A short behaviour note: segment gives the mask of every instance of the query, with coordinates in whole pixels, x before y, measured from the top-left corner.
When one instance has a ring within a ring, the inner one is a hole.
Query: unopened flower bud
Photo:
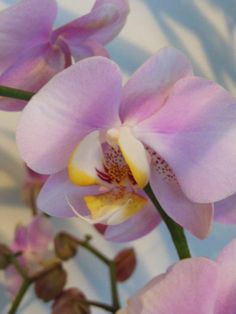
[[[67,275],[66,271],[62,268],[62,265],[58,265],[58,266],[53,269],[53,270],[37,279],[35,283],[35,292],[38,298],[39,298],[46,302],[50,301],[56,298],[62,291],[66,283]]]
[[[56,255],[62,260],[67,260],[75,256],[77,252],[77,250],[78,244],[70,237],[66,234],[64,233],[60,233],[58,234],[57,234],[54,240],[54,244],[55,250]]]
[[[23,199],[27,205],[33,209],[35,209],[37,197],[43,185],[46,181],[48,177],[47,175],[42,175],[35,172],[26,166],[25,167],[25,177],[23,187],[22,186]]]
[[[94,226],[97,231],[101,234],[104,235],[105,232],[107,228],[107,225],[103,224],[95,224]]]
[[[116,275],[117,281],[122,282],[130,278],[134,271],[136,266],[136,258],[135,251],[132,249],[131,248],[127,248],[118,253],[114,259],[114,260],[116,267]]]
[[[64,290],[57,298],[54,303],[52,307],[52,314],[90,314],[90,310],[88,305],[82,302],[86,300],[85,296],[79,289],[75,288],[69,288],[71,289]]]

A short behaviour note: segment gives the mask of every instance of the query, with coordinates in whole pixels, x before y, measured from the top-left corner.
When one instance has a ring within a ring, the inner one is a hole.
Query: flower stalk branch
[[[89,300],[85,301],[80,301],[82,302],[94,306],[102,308],[106,311],[114,313],[120,308],[117,288],[116,271],[116,267],[114,262],[106,257],[99,251],[89,243],[89,238],[84,239],[86,240],[81,240],[76,238],[69,234],[63,232],[63,235],[78,245],[83,247],[95,256],[109,267],[111,287],[112,301],[112,306],[98,302]],[[21,276],[23,280],[21,287],[16,297],[13,302],[8,314],[15,314],[28,289],[32,283],[51,272],[60,265],[61,261],[57,261],[48,265],[47,267],[31,276],[28,275],[25,269],[21,266],[16,257],[12,254],[9,258],[10,262],[16,269]]]
[[[184,232],[183,228],[171,219],[162,208],[155,196],[151,188],[150,184],[148,184],[144,189],[145,192],[148,196],[156,208],[161,217],[165,223],[170,233],[173,243],[175,247],[180,260],[191,257],[190,251],[188,245]]]
[[[6,86],[0,86],[0,96],[22,100],[29,101],[34,95],[34,93],[32,92],[27,91]]]
[[[107,305],[107,304],[95,301],[86,299],[87,300],[82,300],[78,301],[82,304],[84,304],[90,306],[94,306],[102,309],[106,311],[111,313],[115,313],[116,311],[113,306]]]
[[[112,309],[114,314],[120,307],[118,292],[117,286],[116,273],[116,267],[114,261],[111,260],[104,255],[94,247],[90,244],[88,240],[82,240],[78,239],[71,235],[65,232],[61,233],[64,235],[79,246],[81,246],[92,254],[94,255],[105,264],[108,266],[110,274],[110,280],[111,288],[112,302],[113,306],[109,308]]]
[[[9,311],[8,310],[8,314],[15,314],[19,306],[25,295],[25,294],[30,286],[32,282],[31,281],[31,280],[27,278],[26,280],[25,278],[18,293],[15,298]]]
[[[11,262],[16,268],[19,273],[22,277],[23,281],[18,293],[15,298],[9,311],[8,310],[8,314],[15,314],[20,304],[23,299],[25,294],[32,283],[33,283],[40,278],[48,274],[49,272],[58,267],[58,265],[62,262],[55,262],[44,269],[31,276],[27,275],[27,274],[24,268],[19,264],[15,258],[11,257]]]

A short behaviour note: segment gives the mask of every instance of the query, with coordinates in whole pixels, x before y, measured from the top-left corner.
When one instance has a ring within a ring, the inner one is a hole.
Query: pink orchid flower
[[[72,64],[72,57],[75,62],[88,56],[98,55],[109,56],[104,46],[118,34],[124,25],[129,11],[128,0],[96,0],[91,12],[53,31],[53,25],[57,12],[57,4],[55,0],[21,0],[16,4],[0,12],[0,85],[4,85],[36,92],[57,73]],[[26,101],[8,99],[1,96],[0,103],[0,110],[15,111],[20,110],[26,105]]]
[[[19,252],[23,253],[17,258],[20,263],[27,271],[29,275],[31,275],[38,271],[42,269],[44,261],[49,258],[52,257],[52,253],[49,248],[49,245],[53,238],[53,230],[51,225],[47,218],[41,217],[35,217],[28,226],[19,225],[16,229],[14,238],[13,242],[11,246],[12,251],[16,253]],[[14,297],[18,292],[22,282],[22,278],[14,266],[11,266],[6,269],[5,274],[6,286],[10,294]]]
[[[235,296],[236,290],[236,239],[226,246],[218,257],[215,262],[203,257],[199,257],[183,260],[170,267],[166,273],[160,275],[155,278],[128,300],[128,308],[117,312],[120,314],[169,314],[173,313],[190,314],[232,314],[236,313],[236,300]]]
[[[215,215],[214,217],[216,222],[220,223],[229,224],[236,224],[236,194],[234,194],[225,199],[215,203],[214,205],[215,211]]]
[[[93,223],[100,223],[108,225],[104,232],[106,238],[113,241],[124,241],[137,238],[151,231],[158,223],[160,219],[152,205],[142,190],[149,182],[160,203],[165,210],[175,221],[198,237],[203,239],[208,233],[212,219],[213,209],[212,203],[225,198],[236,191],[236,159],[235,148],[236,124],[236,102],[223,88],[205,79],[193,76],[190,63],[182,53],[173,48],[164,48],[146,62],[131,78],[122,89],[121,71],[111,60],[101,57],[93,57],[79,62],[56,76],[39,91],[24,110],[17,132],[17,141],[20,152],[29,167],[40,173],[51,175],[41,191],[38,201],[39,208],[51,215],[69,217],[78,214]]]
[[[43,175],[35,172],[31,169],[29,167],[25,166],[25,176],[23,186],[23,192],[27,193],[31,190],[35,188],[36,188],[39,190],[46,181],[47,181],[48,177],[47,175]]]
[[[22,189],[22,194],[24,202],[31,208],[34,215],[37,213],[36,202],[37,197],[44,183],[47,181],[48,177],[47,175],[38,174],[31,169],[25,165],[25,174]]]

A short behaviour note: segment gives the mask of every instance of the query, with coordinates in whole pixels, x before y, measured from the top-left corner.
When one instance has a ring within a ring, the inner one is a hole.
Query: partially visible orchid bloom
[[[214,204],[215,210],[215,221],[219,223],[230,224],[236,224],[236,194],[233,194],[227,198]]]
[[[23,184],[23,197],[26,203],[30,206],[35,206],[37,196],[44,183],[45,183],[48,178],[48,176],[46,175],[39,174],[30,169],[29,167],[25,166],[25,176]]]
[[[43,269],[45,262],[49,259],[53,257],[53,254],[49,248],[49,245],[53,238],[53,230],[51,225],[48,219],[43,217],[35,217],[28,226],[18,225],[16,229],[15,234],[14,240],[11,246],[12,251],[16,253],[21,253],[18,260],[24,268],[25,268],[29,275],[31,275]],[[6,269],[5,273],[6,287],[13,298],[16,295],[20,287],[22,282],[22,278],[14,266],[10,266]]]
[[[0,12],[0,85],[4,85],[29,91],[36,92],[57,73],[72,64],[72,60],[77,61],[83,58],[96,55],[109,56],[104,46],[118,34],[124,25],[129,11],[128,0],[96,0],[91,12],[53,31],[53,24],[55,20],[57,12],[57,4],[55,0],[21,0],[16,4]],[[21,110],[27,103],[22,100],[14,100],[0,97],[0,110],[13,111]]]
[[[161,205],[171,218],[198,237],[203,238],[207,236],[212,221],[213,209],[212,203],[225,198],[236,191],[236,153],[235,149],[236,127],[236,102],[222,87],[210,81],[193,75],[190,63],[182,53],[173,48],[164,48],[146,62],[130,79],[123,88],[120,70],[111,60],[101,57],[93,57],[79,62],[56,76],[32,99],[24,110],[17,132],[17,141],[20,152],[27,165],[37,172],[50,175],[39,196],[38,207],[49,214],[64,217],[79,215],[91,222],[105,224],[104,236],[109,240],[122,242],[138,238],[152,230],[158,223],[160,219],[153,206],[142,190],[149,182]]]
[[[38,185],[44,184],[48,177],[48,176],[37,173],[33,171],[33,170],[26,166],[25,169],[25,174],[24,185],[29,186],[29,187],[35,184],[40,184]]]
[[[189,314],[232,314],[236,313],[236,300],[235,296],[236,292],[236,239],[226,246],[218,257],[215,262],[203,257],[199,257],[183,260],[170,267],[166,273],[160,275],[155,278],[128,300],[128,305],[127,309],[120,310],[116,314],[170,314],[174,313]]]

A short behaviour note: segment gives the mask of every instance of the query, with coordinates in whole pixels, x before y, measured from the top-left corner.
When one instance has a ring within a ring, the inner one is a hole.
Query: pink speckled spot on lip
[[[169,165],[167,163],[159,154],[149,147],[146,147],[146,149],[149,155],[151,160],[150,162],[151,166],[154,170],[158,172],[158,173],[163,179],[164,180],[170,183],[172,183],[174,182],[178,184],[176,177],[173,171]]]

